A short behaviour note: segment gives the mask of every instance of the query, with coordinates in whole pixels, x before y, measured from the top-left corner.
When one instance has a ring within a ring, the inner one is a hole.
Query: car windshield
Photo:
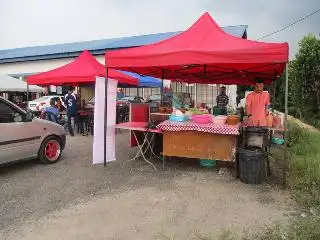
[[[149,96],[148,100],[154,100],[152,101],[157,100],[161,100],[161,95],[153,95]]]
[[[94,97],[88,101],[90,102],[88,103],[94,103],[95,101],[95,97]]]
[[[133,101],[134,99],[134,97],[124,97],[119,100],[121,101]]]

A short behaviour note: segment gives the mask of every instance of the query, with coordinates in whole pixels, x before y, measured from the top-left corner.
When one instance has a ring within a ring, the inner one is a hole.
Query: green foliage
[[[320,230],[319,226],[320,222],[320,217],[315,215],[309,215],[305,217],[300,217],[292,221],[289,226],[286,227],[278,225],[267,229],[261,233],[258,234],[251,238],[251,240],[282,240],[286,239],[291,240],[316,240],[320,239]]]
[[[320,206],[320,137],[320,133],[316,132],[310,132],[305,130],[301,130],[298,126],[293,126],[291,135],[290,140],[294,146],[291,149],[290,170],[291,168],[290,177],[290,186],[293,191],[296,201],[304,208],[319,208]]]
[[[291,122],[289,126],[290,130],[289,140],[290,150],[290,165],[289,182],[294,198],[304,212],[304,217],[300,216],[290,220],[289,226],[283,226],[277,225],[268,229],[250,239],[265,240],[278,240],[282,239],[299,240],[313,240],[320,239],[320,215],[319,217],[320,206],[320,132],[311,132]]]
[[[289,73],[289,114],[290,114],[315,126],[320,128],[320,123],[318,119],[320,118],[320,40],[313,35],[307,35],[299,43],[300,48],[294,60],[290,62],[288,71]],[[284,110],[284,88],[285,80],[284,74],[276,84],[276,108],[280,110]]]

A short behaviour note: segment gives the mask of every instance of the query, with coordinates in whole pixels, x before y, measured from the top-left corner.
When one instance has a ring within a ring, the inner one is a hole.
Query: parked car
[[[46,107],[50,106],[50,102],[51,98],[60,98],[61,101],[63,106],[66,107],[64,101],[64,97],[62,96],[56,95],[53,95],[49,96],[44,96],[39,98],[32,101],[29,101],[28,105],[28,109],[30,109],[32,111],[40,111]]]
[[[92,98],[86,103],[85,108],[92,109],[94,108],[95,101],[95,97]]]
[[[117,105],[121,105],[129,103],[143,103],[144,101],[142,97],[127,96],[117,100]],[[95,97],[94,97],[88,101],[85,106],[85,108],[91,109],[94,108],[95,102]]]
[[[143,103],[144,101],[145,100],[141,97],[135,96],[127,96],[122,98],[118,100],[117,99],[117,104],[121,104],[119,105],[130,103]]]
[[[66,134],[64,129],[61,125],[38,118],[34,117],[34,113],[30,110],[26,111],[23,110],[11,102],[1,97],[0,98],[0,165],[23,160],[27,160],[37,158],[45,164],[50,164],[58,161],[65,146],[66,140]]]
[[[145,101],[145,102],[155,106],[156,105],[160,105],[161,101],[161,94],[153,94],[155,95],[150,95]],[[172,101],[171,102],[171,98],[165,95],[163,95],[162,100],[163,105],[167,105],[170,106]]]

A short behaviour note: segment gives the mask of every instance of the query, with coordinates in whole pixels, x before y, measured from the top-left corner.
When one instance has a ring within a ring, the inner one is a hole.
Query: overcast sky
[[[127,36],[171,31],[184,30],[190,26],[203,12],[208,11],[220,26],[248,24],[248,39],[254,39],[279,29],[295,20],[320,8],[320,0],[196,0],[0,0],[0,49],[13,48],[70,42]],[[264,39],[266,41],[289,42],[291,57],[296,51],[298,42],[305,34],[312,33],[319,37],[320,29],[320,12],[298,24],[280,33]]]

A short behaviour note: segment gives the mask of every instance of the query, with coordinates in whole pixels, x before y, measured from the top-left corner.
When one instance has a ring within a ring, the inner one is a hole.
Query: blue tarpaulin
[[[130,72],[124,71],[120,71],[123,72],[123,73],[136,78],[139,80],[139,84],[138,87],[140,88],[144,87],[145,88],[154,88],[161,87],[162,81],[156,78],[148,76],[142,76],[138,74]],[[135,87],[136,89],[136,86],[132,86],[130,87]]]

